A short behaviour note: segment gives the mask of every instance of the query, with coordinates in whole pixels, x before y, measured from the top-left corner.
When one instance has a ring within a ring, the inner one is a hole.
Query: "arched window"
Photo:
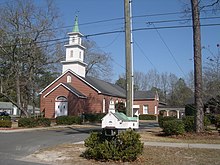
[[[67,83],[71,83],[71,76],[68,75],[67,78]]]
[[[64,96],[58,96],[56,99],[56,101],[67,101],[67,98]]]

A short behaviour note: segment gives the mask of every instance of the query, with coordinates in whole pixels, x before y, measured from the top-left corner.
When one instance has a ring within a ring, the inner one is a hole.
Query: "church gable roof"
[[[60,79],[65,75],[69,73],[73,74],[75,76],[81,80],[81,81],[89,86],[96,91],[101,94],[117,97],[126,98],[126,93],[125,89],[124,89],[119,86],[115,84],[110,83],[96,78],[90,76],[82,77],[78,75],[74,72],[72,70],[68,70],[65,72],[56,79],[44,89],[39,93],[41,94],[44,92],[52,85]],[[134,100],[153,99],[155,99],[155,93],[151,91],[135,91],[134,94]],[[66,86],[65,87],[79,95],[79,96],[86,97],[86,96],[81,93],[74,88],[74,87],[67,83],[63,82],[60,83]],[[53,87],[53,89],[48,92],[48,93],[53,90],[55,89]]]
[[[75,95],[80,98],[86,98],[86,96],[84,95],[69,84],[67,83],[61,83],[59,84],[47,93],[42,97],[46,97],[54,91],[61,86],[62,86]]]
[[[110,83],[99,79],[93,78],[95,77],[86,76],[84,79],[90,84],[101,91],[102,94],[104,94],[112,96],[120,97],[124,98],[126,97],[125,92],[125,90],[117,85],[115,84]]]

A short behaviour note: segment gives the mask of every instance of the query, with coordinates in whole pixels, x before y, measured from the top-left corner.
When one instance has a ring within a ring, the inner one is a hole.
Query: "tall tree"
[[[196,127],[196,131],[197,133],[205,131],[204,130],[204,113],[203,108],[202,83],[202,66],[201,47],[201,39],[200,20],[200,14],[199,1],[197,0],[191,0],[192,17],[193,25],[193,35],[194,53],[194,73],[195,79],[194,77],[195,87],[195,97],[196,115],[195,119]]]
[[[27,117],[29,116],[27,109],[28,104],[35,104],[36,95],[40,87],[39,88],[38,82],[40,81],[40,77],[46,72],[51,70],[51,66],[58,61],[59,57],[54,56],[54,52],[50,50],[55,47],[56,43],[50,44],[52,43],[46,42],[54,38],[56,33],[54,29],[58,24],[58,18],[57,11],[52,1],[45,1],[45,5],[41,7],[37,6],[30,0],[15,0],[12,2],[8,2],[5,6],[1,6],[0,15],[1,25],[0,23],[1,35],[4,39],[0,41],[0,65],[4,66],[4,69],[0,70],[3,77],[1,94],[20,109]]]
[[[88,75],[96,77],[104,80],[111,81],[112,71],[112,65],[111,61],[112,61],[110,56],[109,53],[107,53],[101,50],[94,41],[90,40],[85,40],[84,39],[83,44],[86,48],[85,53],[85,61],[87,64],[86,71],[86,75]]]
[[[182,106],[186,105],[187,101],[191,98],[192,98],[193,94],[192,90],[188,87],[187,86],[185,82],[181,77],[175,84],[173,88],[173,90],[171,94],[170,92],[170,97],[168,101],[169,105],[178,106]]]

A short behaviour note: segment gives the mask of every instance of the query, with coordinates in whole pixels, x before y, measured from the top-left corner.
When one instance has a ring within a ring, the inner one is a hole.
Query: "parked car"
[[[0,116],[9,116],[9,115],[5,110],[4,112],[0,112]]]

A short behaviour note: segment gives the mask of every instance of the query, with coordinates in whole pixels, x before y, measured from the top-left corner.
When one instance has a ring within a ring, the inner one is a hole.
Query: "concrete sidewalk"
[[[219,149],[220,151],[220,144],[208,144],[192,143],[176,143],[160,142],[144,142],[144,145],[147,146],[152,146],[167,147],[171,147],[186,148],[197,148],[212,149]]]
[[[144,142],[144,146],[150,146],[165,147],[169,147],[184,148],[193,148],[208,149],[219,149],[220,151],[220,144],[205,144],[193,143],[195,144],[191,143],[176,143],[160,142]],[[84,144],[84,141],[82,141],[74,143],[75,144]]]

